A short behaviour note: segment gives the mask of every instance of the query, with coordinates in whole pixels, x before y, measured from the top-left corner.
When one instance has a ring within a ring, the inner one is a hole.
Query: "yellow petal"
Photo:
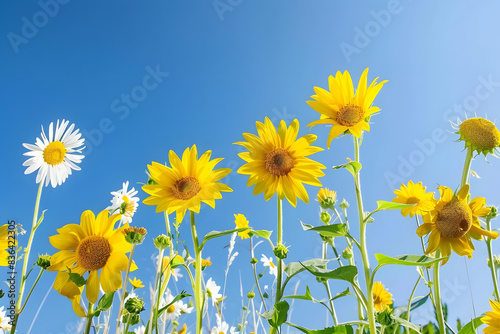
[[[89,275],[87,279],[86,288],[86,294],[88,301],[94,304],[97,302],[100,288],[98,270],[94,270],[89,272]]]

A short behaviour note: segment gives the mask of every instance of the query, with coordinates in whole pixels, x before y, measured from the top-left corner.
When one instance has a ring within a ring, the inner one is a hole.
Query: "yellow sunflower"
[[[236,228],[242,228],[249,227],[249,222],[246,217],[242,214],[234,214]],[[248,229],[241,232],[238,232],[238,236],[239,235],[241,239],[246,239],[250,237],[249,235],[250,229]]]
[[[325,187],[320,189],[317,194],[317,200],[322,208],[326,210],[327,209],[334,209],[334,203],[335,205],[337,195],[336,191],[330,189]]]
[[[127,270],[128,260],[127,254],[131,249],[131,245],[125,240],[123,229],[128,228],[128,224],[118,229],[114,229],[115,222],[120,219],[120,214],[109,216],[109,210],[102,210],[96,218],[92,211],[88,210],[82,213],[80,224],[69,224],[57,230],[59,234],[50,237],[49,241],[56,248],[61,250],[51,257],[51,266],[46,270],[59,272],[53,287],[61,294],[72,300],[81,294],[83,287],[78,287],[69,277],[68,269],[73,273],[83,276],[88,270],[89,274],[86,283],[86,296],[89,302],[96,304],[101,286],[105,293],[112,293],[122,287],[121,271]],[[132,270],[137,268],[134,263]]]
[[[11,239],[9,239],[9,234],[8,230],[9,224],[4,224],[6,225],[0,226],[0,266],[8,266],[9,264],[9,256],[14,256],[14,254],[10,254],[7,250],[7,249],[14,249],[14,247],[10,248],[10,246],[16,246],[17,244],[17,240]]]
[[[477,117],[468,119],[459,124],[459,131],[456,133],[460,135],[459,140],[463,140],[465,143],[465,147],[471,147],[471,149],[479,154],[483,153],[485,156],[489,153],[493,154],[496,149],[500,147],[500,132],[494,123],[482,117]]]
[[[346,71],[342,74],[339,70],[335,77],[329,76],[329,91],[319,87],[314,87],[316,94],[310,97],[317,101],[306,101],[312,108],[321,114],[321,118],[307,125],[312,126],[322,124],[328,124],[332,125],[327,141],[328,149],[332,140],[348,130],[355,137],[360,138],[362,130],[370,131],[370,127],[368,121],[372,114],[380,111],[380,108],[372,106],[373,101],[387,80],[377,83],[378,77],[373,80],[371,84],[367,88],[367,79],[368,67],[362,73],[356,92],[354,92],[353,83],[350,74]]]
[[[392,304],[392,294],[387,291],[382,283],[377,281],[373,285],[372,292],[375,310],[380,312],[386,309],[390,309],[390,305]]]
[[[416,204],[414,206],[402,209],[401,212],[403,216],[408,216],[412,217],[416,214],[422,215],[426,212],[428,212],[434,209],[436,200],[434,198],[434,193],[425,193],[426,187],[423,187],[422,182],[415,184],[410,180],[407,185],[401,184],[401,190],[395,190],[394,192],[396,196],[392,201],[393,202],[405,204]]]
[[[299,128],[299,121],[295,119],[288,128],[282,119],[277,132],[271,121],[266,116],[265,123],[256,122],[258,136],[244,132],[243,137],[248,141],[234,143],[246,147],[248,151],[238,154],[247,163],[238,169],[238,173],[250,176],[246,186],[255,186],[253,191],[254,195],[264,192],[265,200],[269,200],[277,192],[280,199],[286,198],[295,208],[298,197],[305,202],[309,203],[309,197],[303,183],[316,186],[322,186],[317,177],[325,176],[321,170],[327,167],[306,157],[324,149],[319,147],[311,146],[318,136],[310,134],[297,139]]]
[[[231,192],[232,190],[229,186],[218,182],[220,180],[231,172],[231,169],[225,168],[214,170],[215,165],[224,159],[221,158],[210,160],[211,151],[207,151],[198,160],[198,155],[196,145],[193,145],[191,149],[187,148],[184,152],[181,160],[173,150],[169,151],[169,160],[172,167],[168,167],[153,161],[148,167],[151,178],[158,184],[149,184],[142,187],[142,189],[151,196],[142,201],[145,205],[156,205],[156,212],[161,212],[165,211],[169,214],[176,212],[178,222],[181,222],[187,210],[189,210],[199,213],[201,202],[203,202],[215,209],[215,199],[222,199],[221,192]]]
[[[478,197],[473,199],[467,204],[467,199],[469,192],[469,185],[465,184],[455,196],[450,188],[442,186],[438,187],[440,191],[440,197],[434,209],[430,213],[423,215],[424,223],[417,230],[417,234],[421,237],[430,233],[428,242],[428,246],[425,253],[432,253],[439,247],[441,251],[441,256],[447,257],[451,254],[451,250],[461,256],[466,255],[471,259],[474,248],[471,239],[482,240],[482,236],[487,236],[493,239],[498,238],[498,233],[485,230],[482,229],[478,217],[485,217],[490,213],[490,208],[483,207],[486,203],[486,199]],[[443,265],[447,262],[446,258],[443,262]]]
[[[500,303],[497,302],[490,299],[489,301],[492,308],[492,311],[486,312],[486,315],[481,318],[482,322],[488,326],[482,330],[485,333],[489,333],[496,334],[500,333]]]

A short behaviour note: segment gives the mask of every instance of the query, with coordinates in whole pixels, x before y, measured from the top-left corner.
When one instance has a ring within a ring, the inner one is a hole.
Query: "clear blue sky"
[[[224,0],[199,2],[171,1],[150,2],[130,1],[82,1],[35,1],[1,1],[0,6],[1,59],[0,92],[3,194],[0,209],[3,220],[14,219],[29,227],[37,188],[34,174],[25,176],[23,143],[33,143],[43,127],[58,119],[68,119],[85,133],[88,148],[79,172],[75,172],[61,187],[44,189],[40,208],[47,209],[45,221],[37,233],[32,254],[56,252],[47,239],[65,224],[79,221],[80,213],[88,208],[97,212],[109,205],[112,191],[118,190],[127,179],[137,189],[146,180],[145,169],[150,161],[167,162],[170,148],[180,154],[187,147],[197,143],[200,152],[212,149],[214,157],[225,157],[220,166],[236,169],[243,164],[237,156],[240,148],[231,144],[242,139],[241,132],[255,132],[255,122],[270,117],[273,121],[299,119],[301,136],[311,131],[304,126],[319,117],[306,103],[315,86],[326,87],[328,75],[348,69],[356,82],[365,67],[369,67],[369,81],[378,76],[389,81],[374,102],[383,111],[372,119],[372,131],[366,135],[361,149],[363,194],[367,211],[375,208],[375,200],[391,200],[400,182],[421,181],[433,191],[440,184],[455,189],[459,184],[465,153],[448,122],[475,112],[496,121],[500,99],[500,48],[497,42],[499,4],[491,2],[421,1],[272,1]],[[233,172],[225,181],[235,190],[216,202],[216,209],[204,208],[197,219],[200,234],[233,227],[233,213],[244,213],[254,228],[275,230],[276,200],[265,202],[263,196],[251,196],[252,189],[246,187],[246,177]],[[368,230],[369,251],[396,255],[422,252],[414,221],[395,212],[378,215]],[[301,260],[320,256],[318,236],[302,231],[298,219],[319,225],[317,204],[309,204],[299,203],[296,209],[285,203],[285,241],[290,247],[289,260]],[[464,260],[454,254],[442,271],[444,301],[450,303],[450,321],[474,316]],[[149,240],[138,249],[136,259],[141,268],[138,278],[150,283],[154,274],[152,237],[165,232],[163,216],[141,203],[133,223],[147,227]],[[77,321],[68,301],[52,290],[31,333],[70,333],[68,325]],[[225,317],[232,326],[240,319],[239,271],[246,291],[251,287],[248,244],[242,241],[235,249],[241,253],[229,273]],[[487,310],[492,287],[486,265],[485,243],[477,242],[473,260],[467,262],[477,315]],[[498,174],[500,161],[492,157],[489,164],[479,156],[471,166],[482,178],[472,180],[472,195],[486,197],[489,204],[500,205]],[[392,291],[397,306],[406,303],[417,275],[414,269],[383,268],[376,276]],[[351,223],[356,220],[352,178],[346,171],[327,169],[322,182],[351,203]],[[353,153],[351,137],[333,140],[331,148],[313,156],[328,167],[344,163]],[[204,274],[222,284],[229,238],[208,244],[205,253],[215,262]],[[296,302],[291,321],[312,328],[323,328],[326,318],[320,306]],[[21,320],[32,319],[56,274],[46,272]],[[352,296],[340,300],[337,305],[340,321],[355,319]],[[303,293],[307,283],[315,296],[323,296],[323,291],[313,278],[302,274],[298,292]],[[314,127],[319,146],[326,148],[327,128]],[[191,240],[187,223],[180,228],[188,247]],[[270,256],[273,252],[263,244],[256,251]],[[345,289],[345,284],[332,281],[335,293]],[[428,321],[425,311],[415,315],[415,321]],[[314,198],[318,189],[308,186],[310,198]],[[155,80],[143,80],[151,72],[156,72]],[[19,326],[20,333],[27,333],[29,324]],[[185,279],[177,287],[188,289]],[[147,195],[139,190],[141,201]],[[417,293],[426,294],[424,286]],[[346,245],[338,241],[340,250]],[[20,242],[26,245],[27,235]]]

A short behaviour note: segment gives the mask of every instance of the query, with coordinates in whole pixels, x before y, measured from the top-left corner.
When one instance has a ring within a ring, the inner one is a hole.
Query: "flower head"
[[[269,272],[276,277],[277,277],[277,268],[275,264],[273,262],[272,258],[269,258],[263,254],[260,261],[262,261],[264,266],[267,267],[269,267]]]
[[[466,147],[471,147],[471,149],[479,154],[483,153],[485,156],[489,153],[493,154],[496,148],[500,147],[500,132],[493,122],[481,117],[467,119],[461,123],[460,122],[458,133],[460,136],[459,140],[463,140]]]
[[[9,257],[15,255],[9,253],[8,249],[14,249],[14,247],[9,247],[12,246],[16,246],[17,244],[17,239],[12,240],[12,238],[9,239],[9,224],[5,224],[1,226],[0,227],[0,266],[8,266],[9,264]],[[14,244],[12,245],[12,241]]]
[[[379,312],[389,308],[392,303],[392,294],[388,292],[388,291],[381,282],[375,282],[373,285],[372,293],[373,297],[374,305],[375,310],[379,311]]]
[[[173,150],[169,152],[169,160],[172,167],[168,167],[164,165],[154,162],[148,168],[151,178],[158,184],[151,184],[145,185],[141,188],[151,196],[142,201],[145,205],[156,205],[156,212],[161,212],[165,211],[169,214],[176,212],[178,222],[181,222],[187,209],[199,213],[201,202],[203,202],[214,208],[216,199],[222,199],[221,192],[232,192],[230,187],[218,181],[230,173],[232,169],[224,168],[214,170],[215,166],[223,159],[221,158],[210,160],[211,151],[206,151],[198,160],[198,155],[196,145],[193,145],[191,149],[187,147],[182,156],[182,161]]]
[[[342,74],[339,70],[335,77],[329,76],[329,87],[330,91],[318,87],[314,87],[316,94],[310,97],[316,101],[307,101],[308,104],[321,115],[320,119],[307,125],[312,126],[322,124],[328,124],[332,126],[327,140],[328,149],[332,140],[347,131],[357,138],[360,138],[362,130],[369,131],[370,127],[368,121],[372,114],[380,111],[380,108],[372,106],[373,101],[387,80],[377,83],[378,77],[373,80],[371,84],[367,87],[367,79],[368,67],[362,74],[355,93],[354,90],[352,80],[348,70]]]
[[[112,205],[107,208],[109,210],[113,213],[120,213],[121,215],[122,223],[131,223],[133,216],[137,209],[139,202],[139,198],[133,196],[137,195],[138,191],[133,188],[128,191],[129,181],[123,183],[123,188],[110,194],[114,196],[111,201]]]
[[[217,326],[214,326],[211,331],[210,334],[227,334],[229,329],[229,325],[224,321],[221,318],[219,314],[216,314],[216,320]]]
[[[182,313],[191,313],[194,307],[189,307],[180,300],[172,303],[175,297],[168,288],[165,294],[160,303],[160,308],[162,308],[169,304],[170,304],[160,318],[163,322],[176,320]]]
[[[423,216],[424,222],[417,230],[417,234],[421,237],[430,233],[429,237],[428,246],[425,253],[432,253],[439,247],[444,258],[450,256],[452,250],[460,256],[466,255],[471,259],[474,248],[471,239],[482,240],[482,236],[487,236],[493,239],[498,238],[498,233],[485,230],[482,229],[478,217],[485,217],[490,213],[490,208],[484,207],[487,199],[478,197],[473,199],[467,204],[467,199],[469,192],[469,185],[465,184],[455,196],[450,188],[442,186],[438,187],[440,191],[440,198],[434,208],[431,212]],[[443,262],[443,265],[447,262],[446,258]]]
[[[428,212],[435,208],[435,204],[434,193],[425,193],[426,187],[423,187],[422,182],[415,184],[410,180],[407,185],[401,184],[401,190],[395,190],[394,192],[396,196],[392,201],[393,202],[405,204],[416,204],[416,205],[402,209],[401,212],[403,216],[408,216],[412,217],[416,214],[422,215],[426,212]]]
[[[140,288],[144,287],[143,283],[139,278],[138,280],[135,276],[134,279],[130,279],[129,277],[129,281],[131,285],[132,285],[134,289]]]
[[[220,288],[221,287],[216,285],[215,281],[213,281],[211,277],[205,284],[206,295],[206,299],[210,298],[212,301],[212,306],[213,306],[219,301],[217,300],[223,296],[219,292]]]
[[[82,276],[87,272],[89,273],[85,283],[87,300],[92,303],[96,303],[99,295],[100,287],[106,293],[114,292],[122,287],[121,271],[127,270],[128,260],[126,253],[131,250],[131,245],[126,241],[122,230],[128,227],[128,225],[118,229],[114,229],[115,222],[120,219],[120,214],[109,216],[109,210],[102,210],[96,218],[91,210],[82,212],[80,224],[69,224],[57,230],[59,234],[50,237],[49,240],[52,245],[60,250],[51,257],[51,266],[46,270],[59,272],[53,287],[61,294],[71,299],[80,295],[83,287],[77,286],[74,281],[70,279],[72,274]],[[137,269],[134,263],[131,270]]]
[[[6,316],[6,311],[4,310],[4,306],[1,306],[0,309],[0,329],[5,330],[11,329],[11,325],[9,323],[11,320],[11,318]]]
[[[234,214],[235,220],[236,228],[242,228],[249,227],[249,222],[246,217],[242,214]],[[246,239],[250,237],[249,235],[250,229],[248,229],[241,232],[238,232],[238,236],[242,237],[240,238],[242,239]]]
[[[84,140],[78,130],[74,130],[75,125],[73,124],[68,128],[69,121],[62,120],[61,123],[58,119],[55,130],[53,122],[49,124],[48,138],[46,135],[42,126],[41,139],[37,138],[35,145],[25,143],[22,145],[30,151],[23,154],[31,157],[22,164],[29,167],[25,171],[26,175],[38,170],[36,179],[36,183],[45,182],[45,186],[48,186],[49,181],[53,188],[64,183],[68,176],[72,174],[72,170],[80,170],[80,166],[75,165],[81,162],[84,157],[81,153],[83,149]]]
[[[336,191],[331,190],[325,187],[326,188],[322,188],[318,191],[317,198],[317,199],[321,207],[326,210],[327,209],[334,209],[334,205],[336,201],[337,194]]]
[[[321,170],[327,167],[306,157],[323,150],[319,147],[311,146],[317,137],[311,134],[306,135],[297,139],[300,124],[296,118],[287,129],[286,122],[280,121],[278,132],[267,116],[264,123],[256,122],[258,136],[248,133],[242,135],[247,141],[234,143],[246,147],[248,152],[239,153],[239,156],[247,163],[238,169],[239,174],[250,175],[246,186],[254,186],[253,195],[264,193],[265,200],[269,200],[276,192],[280,199],[286,198],[295,208],[298,197],[305,202],[309,203],[309,197],[303,184],[322,186],[317,177],[325,176]]]
[[[489,300],[492,310],[493,311],[486,312],[486,315],[481,318],[482,322],[488,326],[482,330],[485,333],[500,333],[500,303],[492,300],[491,299]]]

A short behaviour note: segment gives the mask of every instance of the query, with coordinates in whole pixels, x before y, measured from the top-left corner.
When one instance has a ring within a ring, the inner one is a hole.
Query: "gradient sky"
[[[244,213],[254,228],[276,230],[276,198],[266,202],[262,195],[252,197],[252,189],[246,187],[247,177],[235,173],[242,162],[237,155],[241,148],[231,144],[242,139],[242,132],[256,133],[255,123],[269,116],[276,125],[280,119],[301,121],[300,135],[314,132],[323,151],[312,157],[329,167],[321,181],[351,203],[350,216],[353,233],[357,234],[355,201],[352,177],[344,170],[329,169],[354,157],[351,137],[336,138],[326,150],[327,128],[304,126],[320,116],[306,104],[315,86],[327,87],[328,76],[348,69],[356,82],[364,69],[370,67],[368,79],[389,80],[373,103],[383,110],[372,119],[372,130],[366,134],[361,150],[363,196],[366,210],[374,210],[376,200],[391,200],[400,182],[421,181],[434,192],[439,184],[455,189],[459,185],[465,153],[449,122],[475,114],[497,120],[500,97],[500,47],[497,40],[499,3],[482,1],[303,1],[272,1],[220,0],[199,2],[173,1],[61,1],[5,1],[0,2],[1,67],[0,92],[2,159],[1,181],[4,187],[0,209],[3,220],[14,219],[28,228],[31,222],[36,194],[35,174],[24,175],[22,143],[34,143],[41,130],[58,119],[68,119],[85,134],[87,147],[80,171],[73,174],[60,188],[44,188],[40,208],[47,209],[45,220],[36,235],[31,260],[39,253],[55,253],[47,238],[63,225],[76,222],[86,208],[98,212],[109,205],[112,191],[118,190],[126,180],[138,190],[146,180],[146,165],[152,161],[167,162],[169,149],[181,154],[186,147],[196,144],[200,153],[212,149],[212,156],[226,158],[219,166],[234,169],[224,181],[235,190],[216,202],[216,209],[203,208],[197,218],[199,233],[233,228],[234,213]],[[473,260],[465,261],[454,254],[442,271],[443,300],[451,305],[449,321],[454,327],[456,318],[470,319],[488,310],[492,289],[484,242],[477,242]],[[368,226],[368,247],[371,254],[379,252],[390,255],[421,254],[420,240],[415,234],[416,222],[395,212],[377,214],[374,223]],[[319,238],[314,233],[302,231],[298,220],[319,225],[317,202],[299,203],[296,208],[284,203],[284,240],[290,248],[289,262],[321,256]],[[240,274],[245,294],[251,288],[248,241],[239,241],[235,248],[240,254],[229,272],[225,316],[230,325],[237,325],[241,308]],[[51,290],[31,333],[70,333],[77,320],[68,300]],[[147,241],[138,248],[135,258],[142,270],[136,276],[149,283],[154,277],[152,237],[165,232],[163,216],[141,203],[133,222],[149,229]],[[489,204],[499,205],[498,159],[477,157],[471,168],[482,177],[472,179],[472,196],[486,197]],[[376,275],[394,295],[395,305],[405,305],[417,276],[414,268],[384,267]],[[208,243],[204,252],[215,264],[205,271],[205,278],[213,277],[218,284],[223,284],[229,237]],[[315,330],[325,326],[325,312],[320,306],[304,302],[295,302],[291,321]],[[33,317],[55,278],[55,273],[45,273],[21,318],[20,333],[27,333]],[[297,292],[303,294],[307,284],[316,298],[324,297],[323,289],[310,275],[302,274]],[[340,321],[354,320],[352,295],[336,303]],[[414,313],[416,323],[427,323],[433,316],[429,304]],[[185,221],[181,226],[181,236],[191,248],[189,227]],[[332,290],[337,293],[347,288],[345,282],[333,281]],[[269,255],[273,252],[263,242],[255,253]],[[184,276],[177,284],[177,289],[190,289]],[[143,81],[150,72],[156,72],[156,81]],[[194,315],[180,318],[193,326]],[[319,189],[307,187],[311,200]],[[421,285],[416,294],[426,295],[426,287]],[[266,274],[262,283],[271,285],[272,279]],[[338,240],[338,249],[344,249],[345,241]],[[25,246],[28,235],[19,238]],[[139,189],[141,201],[147,195]],[[147,288],[140,295],[147,298]]]

